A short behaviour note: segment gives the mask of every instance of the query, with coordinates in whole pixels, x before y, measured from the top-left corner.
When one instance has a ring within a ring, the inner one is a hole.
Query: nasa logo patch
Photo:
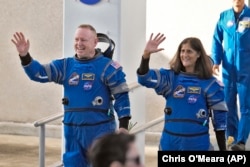
[[[92,5],[96,4],[102,0],[80,0],[80,2],[81,2],[88,5]]]
[[[83,89],[86,91],[93,89],[92,88],[93,83],[91,82],[85,82],[83,86]]]
[[[191,94],[188,98],[188,103],[191,104],[195,104],[197,102],[198,96],[192,95]]]

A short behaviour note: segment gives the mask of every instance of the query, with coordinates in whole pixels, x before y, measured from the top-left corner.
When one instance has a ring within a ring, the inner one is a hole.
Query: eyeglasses
[[[127,158],[126,161],[133,161],[136,165],[140,165],[141,163],[140,156],[139,155],[134,158]]]

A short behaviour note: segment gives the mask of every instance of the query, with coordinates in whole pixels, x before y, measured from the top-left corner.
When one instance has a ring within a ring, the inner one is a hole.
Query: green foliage
[[[137,123],[138,122],[132,123],[130,120],[128,127],[128,131],[132,131],[131,130]]]

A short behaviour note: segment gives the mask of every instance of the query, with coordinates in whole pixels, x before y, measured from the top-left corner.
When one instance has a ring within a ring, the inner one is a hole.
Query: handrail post
[[[40,165],[38,166],[43,167],[45,167],[45,124],[42,124],[40,127],[40,137],[39,141],[40,139],[39,143],[40,141],[39,152],[39,159],[40,163],[39,161]]]

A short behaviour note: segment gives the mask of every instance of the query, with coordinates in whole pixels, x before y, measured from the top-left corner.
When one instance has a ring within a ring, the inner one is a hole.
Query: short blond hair
[[[97,34],[96,30],[92,25],[88,24],[82,24],[77,27],[79,28],[86,28],[94,32],[94,34]]]

